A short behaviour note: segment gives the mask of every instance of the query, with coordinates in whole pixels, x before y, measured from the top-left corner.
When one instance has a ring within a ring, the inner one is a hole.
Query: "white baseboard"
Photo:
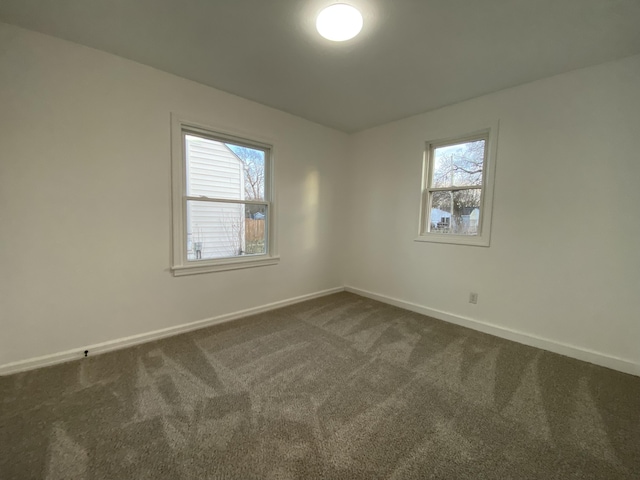
[[[91,356],[153,341],[207,327],[291,305],[316,298],[344,291],[343,286],[329,289],[288,299],[261,306],[235,312],[176,326],[87,346],[43,356],[0,365],[0,376],[7,375],[61,363],[82,358],[85,350],[89,351]]]
[[[349,292],[431,317],[527,345],[553,352],[630,374],[640,376],[640,365],[631,361],[590,350],[492,324],[430,308],[406,301],[349,286],[333,288],[219,316],[137,335],[118,339],[43,356],[0,365],[0,376],[26,371],[82,358],[84,350],[89,350],[91,356],[149,342],[230,321],[343,291]]]
[[[426,307],[413,303],[345,285],[345,291],[428,316],[502,338],[588,362],[633,375],[640,376],[640,364],[624,359],[530,334],[446,312]]]

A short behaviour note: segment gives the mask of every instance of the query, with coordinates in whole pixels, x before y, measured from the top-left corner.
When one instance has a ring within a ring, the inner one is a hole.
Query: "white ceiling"
[[[314,31],[315,14],[333,0],[0,0],[0,20],[106,51],[238,95],[347,132],[351,132],[552,75],[630,55],[640,53],[640,0],[345,0],[363,12],[365,24],[361,35],[341,45],[324,40]]]

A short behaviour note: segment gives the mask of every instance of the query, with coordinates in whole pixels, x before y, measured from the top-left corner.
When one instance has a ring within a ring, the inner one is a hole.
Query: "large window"
[[[173,270],[175,275],[180,275],[265,265],[277,263],[274,246],[272,191],[272,146],[265,143],[219,132],[195,123],[183,121],[174,115],[172,119],[173,246]]]
[[[427,142],[423,172],[423,185],[420,232],[417,240],[485,246],[489,245],[494,172],[495,168],[495,151],[496,127],[476,133],[451,139]]]

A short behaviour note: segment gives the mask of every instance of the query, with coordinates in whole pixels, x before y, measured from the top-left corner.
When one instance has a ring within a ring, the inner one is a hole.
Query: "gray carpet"
[[[0,479],[379,479],[640,479],[640,378],[624,374],[472,331],[347,293],[341,293],[215,327],[136,347],[30,372],[0,378]]]

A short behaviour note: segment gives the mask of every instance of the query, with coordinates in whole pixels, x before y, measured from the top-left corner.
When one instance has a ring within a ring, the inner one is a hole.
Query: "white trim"
[[[83,358],[85,349],[91,356],[145,343],[231,321],[252,315],[276,309],[328,295],[344,291],[344,287],[336,287],[275,302],[265,305],[235,312],[176,326],[91,345],[52,354],[9,363],[4,365],[0,365],[0,376],[3,376]]]
[[[423,157],[422,183],[418,237],[413,240],[419,242],[429,242],[490,247],[493,202],[499,131],[499,119],[491,122],[485,122],[482,128],[469,129],[467,133],[462,135],[452,131],[447,131],[445,135],[434,135],[435,140],[426,141]],[[485,148],[485,162],[487,166],[486,171],[483,175],[481,191],[479,235],[459,235],[429,232],[430,218],[430,191],[444,191],[465,189],[465,187],[435,189],[431,187],[433,165],[432,152],[434,147],[456,143],[462,143],[482,137],[486,139]]]
[[[206,273],[279,264],[279,259],[276,230],[277,226],[277,211],[274,184],[274,172],[275,142],[255,134],[236,131],[209,125],[202,122],[187,119],[185,116],[171,112],[170,117],[171,161],[172,236],[171,249],[172,253],[170,271],[176,276]],[[265,200],[260,202],[248,201],[235,201],[202,197],[191,197],[186,195],[185,186],[185,147],[183,138],[185,131],[219,141],[229,140],[240,145],[253,146],[265,151],[265,183],[264,190]],[[251,204],[261,204],[266,206],[267,220],[265,227],[267,248],[267,252],[258,259],[253,255],[204,260],[193,262],[186,260],[186,201],[191,200]]]
[[[278,265],[280,258],[279,256],[271,257],[263,255],[247,255],[245,256],[229,259],[223,263],[212,264],[197,262],[192,265],[178,266],[171,267],[174,276],[182,276],[221,271],[225,271],[248,268],[272,265]]]
[[[414,239],[415,242],[422,242],[439,243],[485,247],[489,247],[489,239],[484,239],[480,236],[476,235],[459,235],[429,232]]]
[[[89,350],[91,356],[121,349],[200,329],[321,297],[345,291],[428,316],[495,336],[577,359],[640,377],[640,364],[632,361],[571,345],[462,316],[426,307],[410,302],[349,286],[333,288],[231,313],[194,322],[87,346],[52,354],[0,365],[0,376],[8,375],[83,358],[84,350]]]
[[[410,302],[345,285],[345,291],[418,313],[441,320],[495,336],[584,361],[640,377],[640,364],[632,361],[549,339],[470,318],[426,307]]]

